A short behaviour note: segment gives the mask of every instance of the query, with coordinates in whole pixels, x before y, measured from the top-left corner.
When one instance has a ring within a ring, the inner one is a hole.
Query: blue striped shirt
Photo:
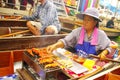
[[[31,21],[35,20],[39,20],[42,25],[41,32],[43,33],[45,28],[50,25],[53,25],[57,27],[58,31],[62,30],[61,29],[61,26],[59,20],[58,21],[58,16],[57,12],[56,7],[52,2],[48,1],[47,1],[43,4],[39,4],[41,5],[37,6],[36,11],[30,16],[24,16],[23,19],[29,20],[33,20]]]

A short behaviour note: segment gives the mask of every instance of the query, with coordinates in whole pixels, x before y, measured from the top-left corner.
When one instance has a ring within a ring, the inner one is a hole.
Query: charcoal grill
[[[34,57],[30,55],[26,50],[23,55],[23,67],[22,68],[26,69],[27,72],[31,75],[32,75],[33,79],[35,80],[40,79],[44,80],[47,79],[45,78],[49,76],[46,76],[52,73],[53,74],[57,71],[58,71],[62,70],[58,67],[50,68],[45,68],[47,69],[44,68],[45,64],[40,64],[37,59],[39,58],[36,54]]]

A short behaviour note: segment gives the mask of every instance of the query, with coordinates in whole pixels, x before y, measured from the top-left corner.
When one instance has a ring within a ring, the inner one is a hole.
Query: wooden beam
[[[19,26],[23,27],[26,27],[26,22],[28,22],[24,20],[20,20],[10,19],[0,19],[0,27],[17,27],[15,26],[19,27],[17,26],[21,27]]]
[[[2,51],[11,50],[15,50],[26,49],[36,47],[36,48],[39,47],[37,48],[44,47],[45,47],[56,42],[57,42],[57,40],[62,38],[66,36],[68,34],[59,34],[57,35],[48,35],[36,36],[32,36],[17,38],[13,37],[9,38],[0,38],[0,50]]]
[[[24,10],[26,11],[22,10],[17,10],[8,8],[4,8],[0,7],[0,13],[2,14],[6,14],[15,15],[13,14],[22,15],[29,15],[29,11]]]

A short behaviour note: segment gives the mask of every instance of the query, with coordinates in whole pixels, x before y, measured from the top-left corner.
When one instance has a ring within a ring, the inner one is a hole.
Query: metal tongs
[[[105,58],[105,60],[115,62],[120,63],[120,61],[108,58]],[[89,57],[91,57],[95,58],[100,59],[100,57],[92,54],[89,54]]]

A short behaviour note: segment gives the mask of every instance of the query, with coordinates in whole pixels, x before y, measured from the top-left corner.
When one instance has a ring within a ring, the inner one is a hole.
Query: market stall
[[[85,65],[88,64],[89,61],[91,62],[91,60],[85,60],[87,61],[83,62],[84,60],[74,55],[70,52],[63,49],[58,49],[53,55],[51,54],[48,55],[47,56],[45,47],[48,45],[55,43],[57,40],[66,36],[67,35],[63,34],[61,35],[48,35],[39,37],[35,37],[31,36],[32,37],[16,38],[4,38],[0,39],[1,48],[0,49],[1,50],[0,52],[3,53],[7,51],[8,52],[12,52],[14,55],[14,61],[21,61],[22,59],[23,64],[22,69],[18,69],[17,72],[18,72],[20,77],[23,78],[31,80],[37,80],[36,77],[41,78],[40,76],[42,76],[44,79],[46,74],[47,75],[48,75],[52,73],[57,74],[59,72],[59,74],[63,74],[64,78],[70,79],[72,80],[81,79],[81,80],[85,79],[89,79],[89,77],[97,74],[98,75],[97,77],[96,77],[93,79],[103,76],[98,74],[101,72],[106,72],[102,75],[104,75],[108,72],[115,71],[113,70],[119,69],[119,60],[118,62],[114,62],[116,61],[120,58],[119,57],[118,55],[118,59],[114,61],[113,59],[112,63],[110,60],[106,65],[106,67],[101,67],[94,65],[94,66],[92,65],[88,67],[88,66]],[[43,60],[41,59],[46,57],[53,57],[48,60]],[[41,55],[38,56],[39,53],[39,52],[36,51],[40,51],[41,54],[42,52],[44,56],[40,58],[39,56],[43,56]],[[30,67],[33,69],[29,71],[32,71],[32,76],[30,76],[31,74],[31,72],[27,71],[25,70],[29,70]],[[52,65],[46,65],[50,62],[45,63],[47,62],[44,63],[44,61],[52,61],[49,63]],[[43,73],[45,75],[39,75],[39,72]],[[68,68],[70,67],[73,66],[73,68],[69,70]],[[76,74],[73,72],[71,71],[76,71],[77,74]],[[78,74],[82,72],[84,72],[84,74]],[[57,62],[53,64],[51,64],[53,62]],[[66,65],[62,64],[60,63],[65,63]],[[75,67],[75,65],[78,65],[78,67]],[[93,61],[92,61],[93,64],[95,62]],[[57,75],[53,77],[57,78],[56,77]],[[53,66],[52,68],[50,67]],[[76,69],[78,70],[73,70]],[[39,63],[38,61],[39,59]],[[67,60],[67,64],[66,62]],[[84,63],[84,67],[83,65]],[[55,69],[54,67],[55,65]],[[28,76],[26,76],[27,74]],[[50,75],[52,76],[54,75]],[[91,78],[93,78],[92,76]],[[60,55],[57,55],[58,54]],[[66,67],[67,66],[67,69]],[[82,69],[84,70],[81,70]]]
[[[50,78],[59,80],[59,77],[63,77],[60,79],[65,80],[80,80],[89,79],[87,80],[94,78],[92,79],[99,80],[104,74],[104,77],[107,73],[111,72],[115,72],[115,71],[120,69],[119,62],[120,64],[120,61],[117,60],[120,59],[120,57],[119,55],[116,59],[112,60],[108,59],[112,62],[105,62],[103,67],[103,63],[102,61],[101,63],[102,65],[101,65],[95,61],[91,59],[84,59],[80,57],[78,57],[74,54],[64,49],[62,49],[60,48],[54,51],[53,54],[48,54],[46,51],[46,47],[42,47],[44,48],[36,48],[28,49],[24,52],[22,62],[23,60],[23,64],[22,69],[17,69],[17,71],[22,79],[27,79],[32,78],[31,80],[43,79],[42,80],[52,79]],[[26,77],[25,74],[30,75],[32,76],[30,77]],[[91,54],[90,57],[93,57]],[[62,75],[59,74],[63,73],[62,74]],[[97,77],[94,76],[98,75],[97,76]],[[114,62],[116,63],[113,63]]]
[[[36,37],[35,36],[21,37],[23,38],[19,37],[14,37],[0,38],[0,46],[1,44],[0,53],[1,55],[7,53],[8,53],[8,57],[9,58],[5,58],[4,60],[3,58],[3,62],[5,60],[4,64],[1,59],[0,64],[1,62],[0,68],[1,70],[1,67],[4,68],[7,66],[9,66],[10,63],[11,65],[11,61],[9,64],[9,60],[11,60],[11,57],[10,59],[9,56],[10,57],[9,54],[13,54],[12,60],[13,58],[12,63],[13,63],[15,62],[22,61],[23,51],[24,53],[25,49],[27,49],[35,47],[43,47],[54,43],[59,39],[64,37],[66,35],[62,34],[64,35],[60,34],[62,35],[51,35],[47,36],[49,35]],[[3,73],[5,72],[1,73],[0,72],[0,77]],[[8,72],[10,71],[8,70],[7,70]],[[12,72],[14,72],[13,70]],[[6,75],[8,75],[7,73]],[[47,42],[44,42],[45,41]]]
[[[26,26],[26,21],[22,20],[16,20],[17,16],[11,15],[7,16],[5,15],[1,15],[0,18],[0,28],[3,29],[4,34],[0,35],[0,46],[1,44],[0,50],[0,54],[8,54],[7,57],[5,55],[2,59],[1,57],[0,68],[0,79],[1,77],[1,76],[5,76],[10,74],[14,74],[14,68],[13,63],[18,61],[22,61],[22,68],[17,69],[16,71],[18,74],[19,79],[24,80],[51,80],[49,79],[58,80],[99,80],[107,78],[105,77],[110,75],[112,75],[108,73],[116,74],[118,77],[120,68],[119,64],[120,62],[120,53],[119,49],[115,48],[113,48],[111,53],[106,56],[108,57],[104,59],[106,60],[100,60],[100,57],[93,55],[90,54],[85,57],[82,57],[73,52],[68,51],[71,49],[59,48],[55,50],[51,53],[47,53],[46,48],[47,46],[57,42],[59,39],[63,38],[68,34],[64,34],[64,33],[68,33],[72,31],[74,29],[82,25],[82,20],[79,20],[75,17],[69,16],[71,17],[59,16],[59,19],[62,26],[63,26],[61,31],[60,34],[53,35],[49,35],[33,36],[30,32]],[[119,35],[120,33],[119,31],[113,31],[104,29],[100,28],[105,31],[109,37],[114,37]],[[79,5],[79,10],[84,11],[86,7],[90,7],[90,3],[93,3],[89,0],[88,0],[86,5],[84,0],[81,4],[84,3],[84,6],[83,4],[81,8]],[[24,35],[28,35],[27,36],[13,37],[18,35],[20,34]],[[94,1],[92,2],[97,4],[91,6],[97,6],[98,0],[97,2]],[[55,2],[56,4],[61,5],[59,2]],[[65,10],[65,6],[70,7],[67,5],[63,5]],[[2,61],[6,61],[7,62],[2,62]],[[57,1],[62,1],[60,0],[59,0]],[[74,1],[79,1],[77,0],[76,0]],[[7,64],[7,69],[6,67]],[[6,69],[5,71],[3,70]]]

